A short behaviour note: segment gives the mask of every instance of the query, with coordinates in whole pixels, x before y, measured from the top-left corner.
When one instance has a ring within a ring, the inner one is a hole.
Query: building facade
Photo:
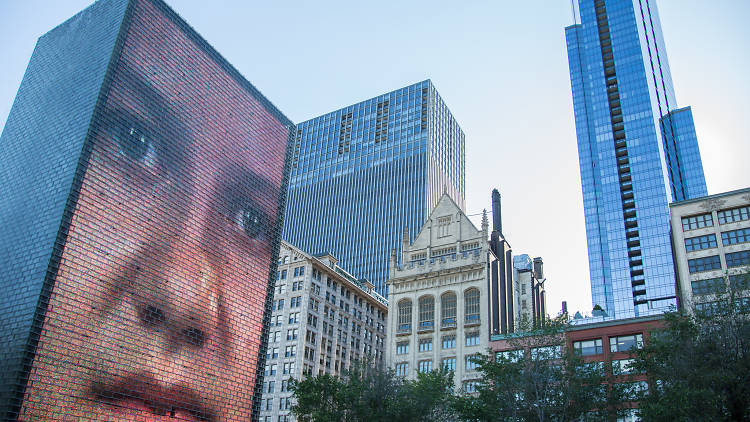
[[[0,420],[152,420],[171,416],[184,420],[241,421],[257,419],[273,279],[277,258],[289,165],[291,122],[162,0],[99,0],[39,38],[0,139],[0,220],[3,228],[0,249]]]
[[[731,286],[750,310],[750,228],[750,188],[749,188],[672,203],[670,207],[673,247],[677,272],[677,282],[682,308],[690,312],[695,310],[710,311],[718,299],[715,295],[727,292]]]
[[[464,210],[465,176],[465,153],[463,132],[431,82],[426,80],[297,124],[283,239],[311,254],[331,253],[338,257],[344,267],[373,283],[380,294],[387,297],[386,284],[391,249],[400,245],[399,233],[403,227],[410,227],[409,237],[413,239],[444,191]]]
[[[518,315],[517,322],[518,328],[527,328],[536,327],[543,323],[547,316],[546,290],[545,285],[546,279],[543,272],[543,261],[541,257],[537,257],[532,259],[526,254],[513,256],[513,275],[514,295],[516,299],[515,304],[518,311]]]
[[[577,23],[566,28],[567,45],[579,155],[593,303],[600,306],[610,315],[623,318],[662,312],[675,304],[674,272],[669,233],[669,202],[706,195],[706,187],[691,109],[677,107],[655,0],[579,0],[575,14]]]
[[[580,320],[558,335],[545,336],[541,339],[535,339],[533,333],[508,335],[496,335],[491,337],[490,348],[496,356],[503,354],[507,357],[523,355],[527,357],[542,356],[561,356],[562,346],[582,357],[585,362],[596,367],[608,376],[611,383],[616,384],[625,391],[636,392],[643,389],[647,389],[646,374],[636,372],[630,366],[633,356],[633,349],[639,349],[648,341],[651,332],[665,326],[660,315],[623,319],[605,318]],[[629,409],[617,418],[617,422],[635,422],[639,420],[634,409]]]
[[[365,359],[382,366],[385,362],[384,353],[386,330],[387,301],[377,293],[369,282],[356,278],[339,266],[336,258],[329,254],[312,257],[286,242],[282,242],[279,257],[277,278],[273,303],[260,413],[260,422],[286,422],[295,420],[289,409],[294,403],[288,387],[290,378],[299,380],[305,377],[326,374],[339,375],[355,362]]]
[[[413,379],[420,373],[443,367],[454,371],[456,387],[471,391],[479,375],[470,357],[486,351],[491,333],[500,333],[499,285],[497,276],[493,277],[493,268],[497,269],[498,260],[490,249],[488,241],[489,224],[485,215],[481,229],[476,229],[457,204],[446,193],[439,201],[412,244],[404,234],[400,264],[394,248],[391,260],[390,294],[387,330],[386,365],[395,369],[397,375]]]

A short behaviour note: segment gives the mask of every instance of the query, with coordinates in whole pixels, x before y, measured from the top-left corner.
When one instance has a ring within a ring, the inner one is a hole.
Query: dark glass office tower
[[[706,186],[690,108],[677,107],[655,2],[647,0],[578,0],[580,22],[566,28],[566,34],[580,163],[593,302],[601,306],[609,315],[619,318],[661,312],[676,303],[675,280],[669,233],[669,202],[706,195]]]
[[[340,260],[341,265],[359,277],[366,278],[373,283],[380,294],[385,295],[391,249],[400,248],[404,227],[408,226],[410,242],[416,237],[418,231],[444,191],[464,210],[465,206],[465,135],[431,82],[426,80],[326,114],[301,123],[297,125],[285,220],[282,238],[311,254],[332,253]]]

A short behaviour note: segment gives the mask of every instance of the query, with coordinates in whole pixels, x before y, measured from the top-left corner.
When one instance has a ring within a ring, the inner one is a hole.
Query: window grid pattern
[[[685,247],[687,252],[697,251],[700,250],[717,247],[716,237],[715,234],[707,234],[709,235],[696,236],[698,237],[685,238]]]
[[[449,327],[456,326],[457,299],[455,293],[450,292],[442,295],[441,298],[441,323],[442,327]]]
[[[694,216],[682,217],[682,223],[683,231],[687,231],[692,230],[713,226],[713,219],[712,214],[708,213]]]
[[[744,221],[750,219],[750,206],[745,206],[727,210],[723,210],[718,212],[718,218],[719,224],[726,224],[735,222]]]
[[[689,273],[695,273],[708,271],[721,269],[721,264],[720,257],[717,255],[712,256],[690,259],[688,261]]]
[[[465,303],[465,323],[474,323],[479,322],[480,318],[480,293],[478,289],[471,289],[466,291],[464,299]]]
[[[403,300],[398,303],[398,332],[407,332],[411,330],[412,314],[412,302],[409,300]]]
[[[419,329],[430,329],[434,327],[434,296],[424,296],[419,299]]]
[[[705,279],[692,281],[691,284],[692,291],[694,295],[698,295],[713,294],[718,293],[724,290],[725,286],[725,281],[723,277],[717,277],[715,278]]]
[[[750,250],[738,251],[740,252],[727,253],[725,256],[726,264],[728,268],[732,268],[737,267],[750,265]]]
[[[724,246],[741,243],[745,243],[750,241],[750,227],[730,231],[722,232],[721,235],[722,239],[722,243]]]

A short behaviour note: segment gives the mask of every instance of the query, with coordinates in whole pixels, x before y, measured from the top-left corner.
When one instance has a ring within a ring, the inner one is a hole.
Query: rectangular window
[[[558,346],[549,346],[535,347],[530,349],[531,360],[536,360],[559,359],[562,355],[562,350],[561,346],[557,345]]]
[[[285,269],[281,271],[280,278],[282,280],[286,280],[287,276],[287,270]]]
[[[725,256],[726,263],[728,268],[738,267],[741,266],[750,265],[750,250],[741,251],[732,253],[727,253]]]
[[[619,360],[612,360],[612,374],[616,376],[619,375],[632,374],[638,372],[631,366],[635,359],[621,359]]]
[[[467,346],[474,346],[479,345],[479,332],[469,332],[471,333],[466,333],[465,344]]]
[[[266,368],[266,375],[276,375],[277,371],[277,364],[273,363],[274,364],[267,365]]]
[[[466,355],[465,358],[465,369],[468,371],[472,371],[477,369],[479,365],[478,364],[475,360],[473,359],[477,357],[477,355]]]
[[[287,339],[288,341],[292,340],[296,340],[298,337],[298,329],[294,328],[296,329],[291,329],[287,331]]]
[[[734,230],[721,233],[722,241],[723,246],[741,243],[745,243],[750,241],[750,228],[741,228],[743,229]]]
[[[610,351],[614,353],[615,352],[626,352],[630,351],[634,349],[641,349],[643,346],[643,339],[642,334],[633,334],[635,335],[619,336],[610,338]]]
[[[452,357],[448,358],[444,358],[442,361],[442,368],[443,368],[450,371],[455,371],[456,367],[456,359],[455,357]]]
[[[694,295],[698,295],[711,294],[717,293],[723,290],[725,286],[725,282],[723,277],[713,278],[700,280],[696,280],[691,282],[692,291]]]
[[[289,345],[291,346],[286,346],[285,351],[285,357],[292,357],[296,356],[296,352],[297,346],[295,345]]]
[[[425,352],[432,351],[432,345],[433,343],[432,338],[428,338],[430,339],[420,339],[419,342],[419,351],[421,352]]]
[[[407,354],[409,351],[409,342],[398,342],[397,345],[396,350],[396,354],[400,355],[401,354]]]
[[[706,235],[688,238],[685,239],[685,243],[686,251],[688,252],[700,250],[717,247],[716,237],[715,234]]]
[[[574,349],[577,355],[582,356],[586,356],[597,355],[603,353],[602,341],[600,337],[599,339],[588,340],[584,341],[577,341],[573,343]]]
[[[508,362],[514,363],[519,361],[523,359],[524,353],[523,349],[514,349],[516,350],[511,350],[496,352],[495,358],[497,361],[504,360]]]
[[[743,221],[750,219],[750,206],[746,206],[728,210],[718,211],[718,218],[719,224],[725,224],[734,222]]]
[[[456,347],[456,336],[454,335],[445,335],[447,336],[442,336],[442,348],[445,349],[451,349]]]
[[[464,381],[463,384],[463,389],[465,393],[473,393],[477,392],[477,389],[479,385],[479,381],[477,380],[471,380],[469,381]]]
[[[692,259],[688,259],[689,273],[695,273],[721,269],[721,264],[720,257],[717,255],[705,257]]]
[[[738,274],[734,275],[730,275],[729,278],[730,286],[737,290],[745,290],[750,289],[750,274]]]
[[[432,370],[432,360],[422,360],[424,361],[419,361],[418,366],[419,371],[420,373],[424,373],[431,372]]]
[[[409,366],[408,362],[404,362],[396,364],[395,368],[397,377],[398,376],[407,376],[409,371],[408,366]]]
[[[700,215],[687,217],[682,217],[682,221],[683,231],[693,230],[695,229],[713,226],[713,222],[712,215],[709,213]]]

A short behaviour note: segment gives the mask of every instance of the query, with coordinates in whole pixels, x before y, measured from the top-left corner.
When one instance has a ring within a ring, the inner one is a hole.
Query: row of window
[[[642,334],[633,334],[635,335],[618,336],[609,338],[610,346],[610,352],[614,353],[619,352],[627,352],[635,349],[639,349],[643,347],[643,341]],[[580,341],[573,342],[573,348],[575,353],[581,356],[589,356],[603,354],[602,338]]]
[[[726,279],[723,277],[717,277],[713,278],[692,281],[691,284],[693,295],[701,295],[721,293],[726,290]],[[746,290],[750,288],[750,275],[744,274],[737,274],[735,275],[729,275],[728,280],[732,288],[738,290]]]
[[[419,352],[428,352],[433,350],[433,338],[423,338],[418,340],[418,348]],[[479,345],[480,337],[479,332],[471,332],[465,334],[465,346],[475,346]],[[442,349],[452,349],[456,347],[456,335],[446,335],[441,337],[442,343]],[[396,344],[396,354],[399,355],[409,353],[409,341],[403,341]]]
[[[720,225],[741,221],[744,221],[750,219],[750,206],[746,206],[717,212],[718,221]],[[683,230],[684,231],[692,230],[707,227],[712,227],[714,224],[712,214],[708,213],[704,214],[686,217],[681,218]]]
[[[685,247],[688,252],[718,247],[715,234],[709,234],[685,239]],[[750,228],[743,228],[721,233],[722,243],[724,246],[742,243],[750,242]]]
[[[419,330],[426,330],[434,328],[435,324],[435,299],[431,294],[418,298],[418,324]],[[442,327],[455,327],[457,323],[457,295],[453,292],[448,292],[441,295],[440,319]],[[472,288],[466,291],[464,297],[464,305],[465,323],[478,323],[480,320],[480,293],[478,289]],[[412,326],[412,301],[408,299],[403,299],[398,303],[397,326],[397,332],[407,332],[411,330]]]
[[[272,311],[279,311],[284,309],[285,303],[285,299],[279,299],[274,301],[272,307]],[[295,308],[300,307],[302,303],[302,296],[295,296],[290,299],[290,307]]]
[[[474,371],[479,367],[476,359],[478,355],[466,355],[464,358],[464,367],[466,371]],[[421,360],[417,362],[417,369],[419,373],[427,373],[433,370],[433,361],[428,359],[429,360]],[[456,357],[449,357],[441,359],[441,368],[447,370],[452,371],[456,371]],[[400,362],[395,365],[396,375],[401,376],[407,376],[409,373],[409,362]]]
[[[689,273],[695,273],[721,269],[721,263],[719,255],[715,255],[711,256],[691,259],[688,260]],[[727,268],[731,268],[750,265],[750,250],[745,250],[726,254],[725,255],[725,259]]]

